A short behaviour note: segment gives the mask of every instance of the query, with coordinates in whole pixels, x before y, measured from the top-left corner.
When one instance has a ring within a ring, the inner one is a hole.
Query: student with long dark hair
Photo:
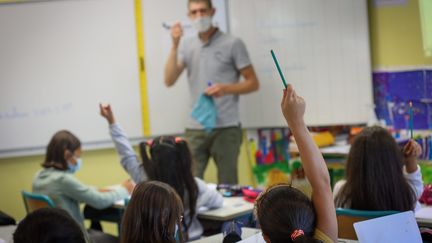
[[[336,206],[339,207],[363,210],[389,210],[404,211],[418,209],[420,206],[417,200],[421,196],[423,189],[423,185],[421,171],[417,164],[417,158],[422,152],[420,145],[411,139],[401,150],[395,140],[387,130],[377,126],[366,128],[356,137],[351,147],[348,157],[346,167],[346,175],[345,179],[337,182],[334,188],[335,202]]]
[[[137,184],[130,201],[123,216],[121,234],[121,243],[170,243],[183,242],[182,231],[178,230],[181,226],[183,211],[182,201],[174,189],[165,183],[156,181],[149,181]]]
[[[216,190],[209,189],[204,181],[193,176],[192,171],[192,156],[186,141],[170,136],[163,136],[157,137],[151,142],[144,142],[140,144],[141,164],[124,132],[119,125],[115,121],[110,105],[104,106],[100,104],[100,114],[109,122],[111,137],[115,144],[118,153],[121,158],[121,164],[135,182],[154,180],[164,182],[173,187],[181,198],[185,212],[185,217],[182,224],[182,229],[185,234],[185,239],[195,239],[200,237],[203,232],[203,228],[197,218],[197,211],[200,207],[215,208],[221,207],[223,203],[223,197]]]
[[[305,174],[311,185],[312,189],[312,201],[300,191],[287,184],[281,184],[270,187],[260,195],[255,204],[255,211],[264,239],[267,243],[312,242],[323,242],[325,243],[337,241],[337,224],[328,171],[324,160],[321,153],[309,133],[303,118],[306,106],[304,100],[296,94],[291,85],[288,85],[283,97],[281,106],[283,114],[296,140],[299,150]]]

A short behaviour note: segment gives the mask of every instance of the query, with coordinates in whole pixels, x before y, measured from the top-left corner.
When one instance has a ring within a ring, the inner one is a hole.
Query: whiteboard
[[[55,1],[27,2],[20,4],[0,4],[0,157],[42,153],[53,134],[60,129],[68,129],[78,136],[86,149],[112,146],[106,123],[98,114],[98,102],[111,103],[117,119],[130,137],[136,142],[143,137],[143,122],[150,123],[150,136],[166,134],[179,134],[184,132],[189,114],[189,93],[185,74],[173,88],[166,88],[163,82],[163,68],[171,46],[170,32],[162,27],[162,22],[173,23],[178,20],[187,23],[187,0],[141,0],[142,6],[144,41],[144,58],[147,82],[148,106],[151,120],[143,121],[142,116],[139,69],[135,23],[135,0],[66,0]],[[213,4],[217,10],[213,22],[224,31],[228,30],[224,0],[214,0]],[[190,35],[196,34],[190,27],[185,34]]]
[[[106,123],[98,114],[98,102],[111,103],[117,118],[127,132],[129,137],[140,139],[143,135],[143,122],[150,122],[150,135],[173,134],[182,134],[187,124],[190,102],[186,73],[182,75],[173,88],[166,88],[163,82],[163,70],[171,45],[170,32],[162,27],[163,21],[169,24],[178,20],[187,23],[187,0],[142,0],[145,63],[150,121],[142,120],[140,85],[136,37],[134,0],[65,0],[0,5],[0,158],[22,152],[39,153],[44,149],[52,135],[60,129],[68,129],[78,136],[86,148],[111,145]],[[310,125],[344,124],[365,122],[372,106],[366,2],[357,0],[252,0],[213,0],[216,10],[214,21],[223,31],[230,31],[245,41],[261,84],[259,92],[241,97],[241,120],[244,127],[262,127],[285,126],[279,107],[282,86],[269,54],[271,47],[275,50],[287,78],[306,99],[308,105],[306,119]],[[185,35],[197,34],[190,28]]]
[[[0,156],[4,157],[22,151],[39,150],[47,145],[52,135],[60,129],[68,129],[80,138],[85,146],[110,140],[107,123],[99,114],[98,102],[111,102],[118,119],[131,137],[143,137],[140,101],[134,10],[134,0],[69,0],[0,5]]]
[[[286,123],[281,115],[280,104],[283,86],[270,54],[270,49],[274,50],[287,80],[296,89],[297,93],[305,98],[307,105],[305,119],[308,125],[354,124],[367,122],[373,108],[371,72],[367,13],[367,0],[234,0],[228,2],[230,29],[232,34],[241,38],[246,44],[261,85],[259,92],[244,96],[240,99],[241,105],[241,121],[245,127],[270,127],[285,126]]]

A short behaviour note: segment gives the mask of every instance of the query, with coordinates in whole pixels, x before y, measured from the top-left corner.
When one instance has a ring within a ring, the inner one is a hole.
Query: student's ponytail
[[[155,172],[156,174],[156,169],[154,164],[153,161],[149,158],[148,154],[148,150],[149,146],[148,142],[141,142],[139,145],[139,150],[142,161],[143,167],[146,174],[147,174],[148,178],[154,178],[156,177]]]
[[[191,223],[196,213],[196,205],[198,194],[198,187],[193,176],[192,171],[192,156],[189,148],[187,142],[183,140],[176,141],[176,147],[179,155],[180,169],[179,173],[183,176],[182,180],[183,180],[189,198],[188,202],[189,214],[190,219],[189,220],[189,224],[184,226],[189,229]]]
[[[297,189],[287,184],[278,184],[269,188],[258,197],[255,203],[256,207],[256,214],[263,234],[267,236],[272,243],[290,243],[294,242],[299,243],[314,243],[321,242],[313,238],[316,224],[316,215],[314,207],[310,199]]]
[[[302,234],[304,235],[300,235],[294,238],[291,235],[292,241],[294,243],[322,243],[322,241],[316,239],[311,236],[309,236]]]

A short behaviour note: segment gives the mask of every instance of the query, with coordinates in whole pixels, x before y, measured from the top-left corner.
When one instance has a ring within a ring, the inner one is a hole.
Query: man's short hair
[[[192,3],[206,3],[206,5],[210,8],[208,9],[212,9],[213,8],[212,3],[212,1],[210,0],[188,0],[188,8],[191,2]]]

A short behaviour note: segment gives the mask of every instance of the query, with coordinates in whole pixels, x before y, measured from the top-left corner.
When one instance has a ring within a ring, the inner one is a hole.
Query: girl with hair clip
[[[305,111],[305,103],[302,97],[297,96],[292,86],[288,85],[287,89],[284,93],[281,105],[282,112],[294,136],[298,146],[305,174],[312,187],[312,201],[300,191],[287,184],[281,184],[270,187],[260,195],[255,204],[255,213],[262,230],[263,239],[268,243],[307,242],[337,242],[337,222],[327,167],[321,153],[310,135],[303,118]]]
[[[169,243],[184,242],[182,232],[178,230],[181,226],[183,211],[182,202],[175,190],[166,183],[155,181],[150,181],[137,184],[130,201],[127,207],[122,220],[121,237],[121,243]]]
[[[401,211],[416,210],[420,208],[418,201],[423,191],[423,185],[421,171],[417,164],[417,157],[422,154],[421,146],[413,140],[409,140],[402,150],[398,145],[395,140],[387,130],[377,126],[365,128],[355,139],[351,147],[348,157],[346,167],[346,179],[338,181],[334,188],[335,203],[337,207],[341,207],[362,210],[390,210]]]
[[[209,189],[204,181],[192,176],[192,156],[186,141],[170,136],[163,136],[157,137],[151,142],[142,142],[139,146],[142,163],[140,162],[124,132],[119,125],[115,121],[110,105],[104,106],[100,104],[100,114],[109,122],[111,137],[115,144],[118,153],[121,158],[121,164],[135,182],[154,180],[164,182],[173,187],[181,198],[185,212],[185,216],[182,225],[182,229],[185,234],[185,239],[191,240],[199,238],[203,232],[203,228],[197,218],[197,212],[200,207],[215,208],[223,207],[223,197],[216,190]]]

